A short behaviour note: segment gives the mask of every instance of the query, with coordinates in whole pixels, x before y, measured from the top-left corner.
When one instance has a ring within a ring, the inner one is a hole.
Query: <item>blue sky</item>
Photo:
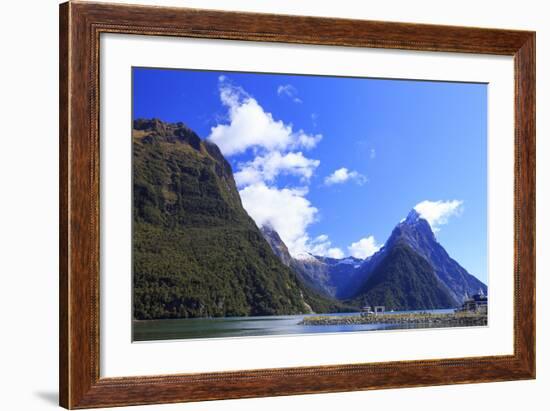
[[[133,68],[133,118],[158,118],[170,122],[184,122],[201,136],[217,143],[233,168],[243,204],[258,225],[269,224],[276,229],[295,255],[307,252],[338,257],[350,255],[364,257],[372,253],[385,242],[394,226],[414,207],[430,222],[439,241],[453,257],[471,273],[486,283],[487,135],[487,86],[482,84],[224,72]]]

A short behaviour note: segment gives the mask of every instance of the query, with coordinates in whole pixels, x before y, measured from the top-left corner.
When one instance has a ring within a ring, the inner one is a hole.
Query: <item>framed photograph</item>
[[[60,405],[70,409],[525,379],[535,378],[535,32],[137,6],[70,2],[60,5]]]

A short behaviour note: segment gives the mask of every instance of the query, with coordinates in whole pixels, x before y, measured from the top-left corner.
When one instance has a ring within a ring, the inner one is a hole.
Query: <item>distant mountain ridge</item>
[[[452,308],[461,305],[465,297],[482,291],[487,295],[487,286],[454,261],[438,242],[428,222],[413,209],[404,220],[397,224],[383,247],[377,252],[365,260],[349,258],[339,260],[316,256],[305,259],[294,259],[288,254],[285,258],[294,269],[314,287],[353,306],[359,306],[364,304],[383,305],[390,309],[401,310]],[[286,248],[278,236],[277,248]],[[275,238],[274,232],[271,228],[271,236]],[[343,261],[352,264],[342,264]]]
[[[265,225],[260,228],[262,234],[274,253],[281,261],[285,265],[295,272],[301,283],[318,295],[328,297],[332,302],[332,306],[335,311],[355,311],[358,307],[344,303],[344,304],[338,302],[338,296],[336,292],[338,285],[333,283],[333,281],[339,281],[334,279],[334,275],[337,271],[332,269],[333,265],[341,264],[341,260],[328,261],[321,257],[317,257],[307,253],[305,253],[298,258],[292,257],[287,247],[282,240],[277,232],[270,225]]]
[[[363,260],[352,257],[345,259],[334,259],[326,257],[321,257],[306,253],[302,253],[296,257],[291,256],[286,246],[276,231],[271,226],[263,226],[260,230],[271,247],[273,251],[281,260],[286,265],[294,270],[304,283],[309,285],[312,288],[331,297],[340,299],[339,291],[343,282],[349,281],[348,277],[354,273],[356,268],[360,266]]]

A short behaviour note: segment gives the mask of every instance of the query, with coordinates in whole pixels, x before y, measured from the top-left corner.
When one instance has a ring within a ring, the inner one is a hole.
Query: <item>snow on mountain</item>
[[[296,259],[300,261],[317,262],[318,260],[316,257],[311,254],[307,252],[299,252],[292,256]]]

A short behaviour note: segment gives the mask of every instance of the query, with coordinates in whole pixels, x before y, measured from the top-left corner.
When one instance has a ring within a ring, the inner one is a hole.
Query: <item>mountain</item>
[[[397,310],[413,310],[449,308],[455,306],[455,301],[446,288],[438,279],[433,268],[427,261],[403,241],[392,246],[373,270],[365,282],[357,291],[354,300],[360,305],[384,306],[388,309]]]
[[[481,290],[487,294],[487,286],[470,274],[453,259],[437,241],[429,223],[414,210],[395,227],[385,245],[378,252],[364,260],[349,257],[342,259],[314,256],[305,252],[293,258],[274,228],[262,228],[262,233],[274,251],[285,264],[293,269],[301,280],[311,288],[342,301],[353,307],[358,307],[366,304],[383,305],[388,309],[401,310],[452,308],[460,305],[465,295],[473,295]]]
[[[276,256],[253,221],[242,206],[230,166],[216,145],[200,139],[198,135],[182,123],[166,123],[156,119],[138,119],[133,124],[133,242],[134,319],[142,319],[299,314],[313,311],[329,311],[334,309],[334,302],[302,284],[297,275]]]
[[[404,241],[416,252],[426,259],[434,269],[437,276],[442,283],[447,287],[449,292],[453,297],[457,305],[462,303],[465,296],[476,294],[481,290],[487,295],[487,286],[475,277],[466,271],[459,263],[452,259],[442,245],[437,241],[433,232],[428,222],[424,219],[413,209],[409,214],[405,220],[396,226],[386,244],[387,247],[391,247],[395,244]]]
[[[401,264],[399,271],[406,272],[412,277],[421,272],[425,274],[419,261],[425,262],[431,267],[438,282],[438,289],[444,289],[451,299],[446,308],[459,306],[463,301],[465,296],[474,294],[481,290],[487,294],[487,286],[469,273],[447,254],[445,249],[438,243],[428,222],[424,219],[413,209],[406,218],[395,227],[384,246],[361,266],[354,278],[343,292],[345,297],[355,300],[368,296],[367,291],[375,284],[370,280],[376,277],[380,281],[380,271],[389,275],[387,266],[395,268],[395,264],[391,260],[396,257],[401,261],[406,256],[411,257],[411,264],[407,266]],[[407,309],[429,309],[431,296],[425,295],[425,306],[414,304]],[[385,304],[379,304],[392,307],[392,298],[388,298]],[[397,248],[401,251],[397,254],[393,251]],[[413,254],[422,259],[412,258]],[[439,302],[444,302],[447,298],[442,298]],[[405,246],[408,251],[402,251]]]
[[[265,240],[267,241],[275,255],[280,259],[282,263],[288,267],[292,263],[292,258],[289,252],[287,247],[282,240],[277,232],[270,226],[265,225],[260,228],[260,230]]]
[[[328,311],[332,310],[332,312],[355,311],[358,307],[342,303],[337,300],[337,287],[334,282],[334,273],[333,266],[339,264],[338,260],[328,261],[322,257],[314,256],[308,253],[303,253],[293,258],[277,232],[271,226],[265,225],[260,228],[262,234],[276,256],[278,256],[282,263],[295,272],[301,283],[314,295],[326,301],[321,307],[317,304],[313,304],[317,307],[317,311]]]
[[[276,231],[272,227],[264,226],[261,229],[263,236],[270,245],[273,251],[280,259],[284,264],[294,270],[304,284],[322,293],[334,298],[341,298],[340,291],[343,287],[349,281],[363,261],[363,260],[352,257],[344,259],[339,259],[317,256],[304,252],[300,253],[294,257],[289,253],[288,249]]]
[[[365,260],[353,257],[348,257],[340,259],[317,256],[317,260],[322,263],[326,267],[328,274],[328,282],[327,284],[330,288],[331,292],[330,294],[339,299],[343,299],[344,295],[342,292],[355,277],[357,270]]]

